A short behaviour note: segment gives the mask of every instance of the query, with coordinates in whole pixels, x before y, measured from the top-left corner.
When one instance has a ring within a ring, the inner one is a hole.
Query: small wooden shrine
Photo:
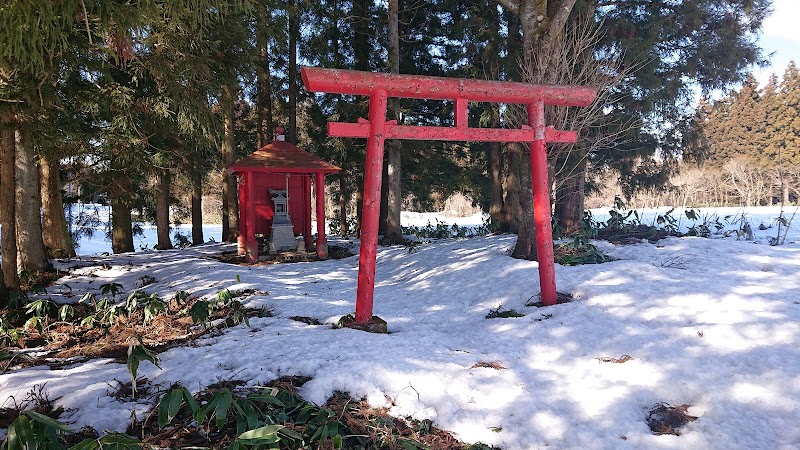
[[[284,140],[283,127],[277,127],[274,141],[228,167],[228,173],[237,175],[239,192],[239,224],[240,232],[238,252],[249,262],[258,261],[260,248],[272,254],[286,250],[304,251],[314,246],[318,258],[327,259],[327,244],[325,235],[324,175],[339,172],[341,169]],[[311,197],[312,175],[315,188],[317,231],[317,241],[312,243],[311,216]]]

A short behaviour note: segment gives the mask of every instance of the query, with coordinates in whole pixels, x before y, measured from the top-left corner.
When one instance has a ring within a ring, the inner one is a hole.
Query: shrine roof
[[[333,173],[340,172],[340,168],[288,142],[276,140],[236,162],[228,168],[228,173],[239,173],[248,171],[278,173]]]

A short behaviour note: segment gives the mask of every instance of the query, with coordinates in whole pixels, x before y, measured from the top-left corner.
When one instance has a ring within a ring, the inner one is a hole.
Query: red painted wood
[[[468,127],[468,101],[463,98],[458,98],[455,100],[454,111],[454,126],[459,129],[462,129]]]
[[[390,97],[417,98],[440,100],[454,100],[458,98],[479,102],[495,102],[527,104],[538,99],[549,105],[574,106],[589,106],[596,96],[596,88],[583,86],[543,85],[513,82],[461,79],[425,76],[397,74],[374,73],[336,69],[301,67],[302,78],[308,91],[355,95],[368,95],[377,90],[385,90]]]
[[[245,219],[245,250],[246,260],[249,262],[258,262],[258,243],[256,239],[255,222],[256,217],[255,208],[255,203],[249,199],[255,199],[255,175],[251,172],[245,172],[245,183],[246,201],[244,204],[246,212]]]
[[[238,183],[237,186],[239,193],[239,216],[240,232],[237,238],[237,255],[241,256],[246,253],[245,246],[247,228],[246,224],[247,220],[247,208],[244,206],[248,203],[247,192],[245,186],[245,180],[246,176],[243,172],[237,178]]]
[[[319,259],[327,259],[328,257],[326,236],[325,233],[325,189],[324,174],[319,172],[315,174],[316,213],[317,227],[316,254]]]
[[[380,199],[384,146],[384,130],[386,117],[387,99],[387,92],[383,90],[376,90],[370,94],[369,113],[370,127],[366,154],[364,180],[364,192],[358,280],[356,300],[356,322],[367,322],[372,318],[379,216],[380,212]]]
[[[541,100],[527,106],[528,118],[528,123],[532,125],[535,132],[535,141],[530,145],[531,159],[530,157],[533,193],[534,221],[536,228],[536,240],[539,268],[540,290],[543,305],[552,305],[557,303],[557,295],[556,291],[550,203],[546,146],[545,139],[546,135],[544,113],[544,104]]]
[[[517,129],[467,128],[392,125],[387,122],[384,133],[385,139],[431,140],[454,141],[512,142],[534,142],[534,131],[530,128]],[[369,138],[369,122],[357,123],[328,122],[329,137]],[[575,143],[578,135],[573,131],[556,130],[551,127],[546,130],[546,142],[552,142]]]
[[[303,176],[304,197],[303,201],[304,205],[304,215],[305,219],[303,222],[303,235],[305,248],[309,250],[312,244],[311,225],[311,215],[312,211],[311,204],[311,176]]]

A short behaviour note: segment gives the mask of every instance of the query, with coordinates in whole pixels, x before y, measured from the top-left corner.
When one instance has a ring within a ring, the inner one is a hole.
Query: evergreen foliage
[[[694,127],[688,147],[690,158],[704,162],[709,167],[726,172],[732,184],[753,183],[753,178],[761,178],[766,185],[757,201],[771,203],[775,197],[788,202],[798,197],[796,193],[800,187],[800,78],[796,64],[792,61],[786,69],[780,81],[773,75],[765,86],[760,90],[754,77],[748,76],[740,89],[729,93],[715,102],[702,101],[694,120]],[[755,199],[743,203],[753,203]]]
[[[388,72],[388,4],[366,0],[322,0],[315,2],[260,0],[139,1],[93,0],[57,2],[45,8],[33,0],[9,0],[0,5],[0,105],[4,126],[27,135],[32,152],[60,165],[62,179],[81,187],[65,201],[110,202],[114,207],[114,251],[133,251],[134,220],[155,220],[165,232],[164,205],[172,206],[172,220],[182,217],[191,191],[199,209],[199,193],[219,193],[225,164],[220,149],[238,159],[271,140],[273,125],[297,123],[297,144],[344,169],[329,179],[342,235],[357,231],[365,141],[327,137],[325,122],[333,120],[352,122],[368,115],[366,98],[295,92],[294,39],[300,64],[379,72]],[[718,139],[714,126],[692,128],[692,91],[698,85],[705,93],[742,81],[749,66],[764,62],[756,40],[772,0],[678,0],[674,1],[522,0],[399,0],[399,73],[515,81],[571,82],[525,71],[527,48],[544,49],[561,44],[553,38],[586,27],[599,35],[575,66],[612,59],[623,62],[617,70],[600,64],[615,81],[602,120],[582,131],[580,144],[551,152],[559,187],[567,174],[616,171],[627,194],[664,183],[682,149],[722,162],[730,151],[756,153],[734,144],[745,139],[760,152],[761,166],[780,158],[787,171],[800,163],[797,132],[798,72],[794,65],[769,89],[759,92],[751,79],[739,97],[699,108],[695,121],[735,120],[738,124]],[[519,208],[525,162],[521,146],[411,141],[403,143],[402,189],[407,207],[438,208],[451,193],[463,192],[487,209],[491,202],[493,227],[515,230],[515,219],[531,215]],[[402,99],[396,120],[411,125],[452,126],[453,105],[446,102]],[[513,127],[521,125],[508,105],[470,104],[470,126]],[[229,225],[235,225],[235,201],[228,200]],[[222,126],[233,102],[233,127]],[[615,136],[601,147],[594,146],[606,136]],[[567,197],[570,202],[580,200],[581,192]],[[768,97],[775,107],[762,107]]]

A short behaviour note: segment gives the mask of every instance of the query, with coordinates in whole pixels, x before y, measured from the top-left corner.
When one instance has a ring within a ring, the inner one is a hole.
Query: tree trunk
[[[363,212],[363,203],[364,187],[363,189],[364,180],[362,176],[357,182],[358,189],[355,194],[356,212],[356,222],[354,232],[355,236],[360,236],[362,224]],[[363,174],[363,167],[362,172]]]
[[[273,132],[271,104],[270,62],[269,57],[268,30],[267,28],[271,21],[267,19],[271,7],[264,3],[260,8],[257,18],[258,23],[257,36],[257,50],[260,55],[259,63],[256,65],[257,77],[257,95],[256,99],[257,125],[257,145],[259,149],[272,141],[271,137]]]
[[[32,273],[47,270],[50,266],[43,240],[43,235],[41,217],[41,203],[39,173],[35,158],[35,153],[33,147],[28,141],[26,132],[18,125],[16,135],[16,229],[18,256],[18,265],[20,269]]]
[[[399,139],[386,140],[388,162],[387,166],[388,176],[387,205],[386,227],[384,236],[387,242],[391,244],[402,243],[403,239],[400,220],[402,199],[401,182],[402,169],[401,164],[402,160],[401,155],[402,148]],[[388,0],[388,64],[390,73],[399,74],[399,41],[398,18],[398,0]],[[388,104],[388,113],[390,120],[399,120],[399,99],[390,97]]]
[[[202,175],[199,169],[196,169],[192,176],[192,188],[191,209],[192,231],[192,245],[199,245],[204,243],[203,228],[202,195]]]
[[[533,60],[534,52],[546,58],[554,54],[553,49],[557,38],[563,31],[568,18],[577,0],[561,0],[548,10],[547,3],[539,0],[521,0],[515,1],[505,0],[500,3],[507,3],[516,5],[522,31],[523,64],[530,65]],[[521,211],[517,245],[514,250],[513,256],[521,259],[536,260],[537,256],[536,248],[535,227],[533,216],[533,203],[531,186],[530,161],[530,154],[527,150],[522,156]],[[540,61],[539,67],[547,71],[554,61]],[[522,72],[532,73],[533,66]],[[528,82],[532,80],[522,80]]]
[[[130,201],[131,181],[127,174],[120,171],[115,174],[110,190],[111,197],[110,199],[112,218],[112,249],[113,253],[134,252],[132,224]]]
[[[0,245],[2,260],[3,284],[10,289],[19,289],[19,282],[17,266],[17,251],[15,213],[16,208],[15,195],[16,181],[15,136],[15,120],[13,112],[3,109],[0,113]]]
[[[167,250],[173,248],[170,236],[170,219],[169,215],[170,199],[171,175],[168,169],[159,170],[158,177],[158,183],[156,191],[156,216],[157,238],[157,246],[159,250]]]
[[[0,308],[7,308],[10,302],[9,294],[10,292],[2,279],[0,277]]]
[[[573,169],[561,180],[556,189],[555,212],[557,222],[565,234],[572,234],[581,231],[583,226],[583,220],[585,193],[584,193],[586,169],[586,159],[580,155],[576,155],[574,151],[572,154],[579,157],[579,161],[572,163]]]
[[[345,176],[340,173],[339,178],[339,201],[338,199],[339,206],[338,211],[340,224],[340,228],[339,232],[340,236],[345,237],[349,235],[349,228],[347,210],[347,205],[349,201],[350,193],[345,178]]]
[[[236,176],[227,174],[227,168],[231,166],[235,161],[234,148],[235,150],[235,121],[234,112],[235,102],[234,91],[231,86],[225,85],[220,99],[221,103],[220,105],[223,119],[224,137],[222,146],[223,168],[223,229],[223,240],[226,242],[236,242],[239,234],[238,223],[237,183]]]
[[[491,222],[496,229],[501,232],[507,232],[509,227],[508,222],[504,220],[503,208],[504,210],[503,199],[502,174],[502,164],[501,143],[496,142],[487,143],[489,160],[490,186],[490,198],[489,213]]]
[[[489,215],[492,228],[498,232],[508,232],[508,223],[503,220],[503,187],[502,146],[500,142],[488,142],[483,144],[487,155],[490,184]],[[499,42],[501,38],[499,33],[495,33],[489,38],[489,42],[481,58],[480,64],[488,65],[488,79],[493,80],[500,80],[500,59],[496,55],[503,44]],[[500,114],[499,103],[488,103],[485,108],[484,113],[488,113],[489,117],[488,124],[489,128],[500,128]],[[500,19],[497,8],[489,8],[486,12],[487,25],[492,29],[499,30],[501,26]]]
[[[289,46],[288,101],[289,103],[287,141],[293,144],[297,144],[297,95],[298,91],[297,82],[297,41],[299,37],[299,6],[295,0],[291,0],[289,8]]]
[[[490,220],[493,226],[497,231],[504,232],[509,231],[509,223],[504,218],[503,209],[504,211],[502,176],[502,148],[500,142],[488,142],[486,145],[489,163],[490,187],[490,201],[489,210]],[[490,111],[490,121],[489,126],[492,128],[500,128],[499,111],[499,105],[495,104],[489,105]]]
[[[43,219],[43,234],[44,244],[53,258],[60,258],[75,257],[75,252],[64,213],[63,199],[61,194],[60,165],[58,159],[42,156],[40,162],[41,192]]]
[[[228,184],[227,182],[228,176],[226,172],[223,172],[222,177],[222,183],[221,220],[222,224],[221,237],[222,241],[224,242],[228,241],[228,237],[230,234],[230,227],[229,218],[230,216],[228,204]]]
[[[505,223],[510,233],[517,233],[519,229],[519,219],[521,215],[521,201],[520,196],[521,184],[520,180],[522,144],[514,143],[507,144],[507,158],[506,193],[505,199],[503,203],[503,223]]]
[[[536,239],[535,226],[533,214],[533,206],[532,185],[530,165],[530,154],[527,150],[519,153],[520,187],[520,214],[518,218],[518,237],[516,245],[512,253],[512,257],[520,259],[533,260],[538,260],[538,254],[536,244]]]

